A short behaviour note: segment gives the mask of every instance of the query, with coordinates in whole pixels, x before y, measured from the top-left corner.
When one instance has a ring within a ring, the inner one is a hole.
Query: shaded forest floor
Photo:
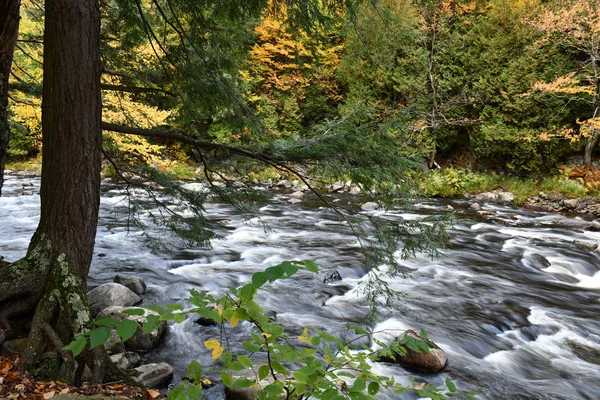
[[[9,356],[0,356],[0,399],[13,399],[44,400],[55,398],[67,400],[71,398],[75,399],[75,396],[66,396],[66,394],[88,396],[92,398],[111,399],[156,400],[165,399],[157,390],[145,389],[120,383],[86,385],[79,387],[75,387],[63,382],[55,380],[38,380],[34,375],[27,371],[20,371],[17,367],[19,360],[19,354]]]

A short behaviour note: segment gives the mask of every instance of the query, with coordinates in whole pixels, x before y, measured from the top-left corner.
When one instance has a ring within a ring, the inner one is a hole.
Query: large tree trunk
[[[19,20],[20,0],[3,0],[0,4],[0,195],[1,195],[4,179],[4,170],[10,134],[8,103],[8,83],[12,62],[14,50],[18,34]]]
[[[14,293],[6,302],[16,304],[18,298],[29,292],[38,301],[26,351],[22,356],[22,363],[26,368],[40,359],[49,344],[60,354],[62,345],[70,342],[74,336],[90,329],[92,320],[85,296],[86,283],[93,252],[98,216],[100,187],[101,121],[100,75],[101,71],[99,48],[100,18],[97,0],[47,0],[45,4],[44,69],[42,112],[43,152],[41,190],[41,218],[25,258],[4,268],[5,274],[12,275],[12,279],[0,278],[0,287],[10,285],[21,288],[21,292]],[[107,357],[100,346],[92,351],[85,351],[79,362],[89,364],[96,381],[102,380]],[[38,278],[35,285],[31,279]]]

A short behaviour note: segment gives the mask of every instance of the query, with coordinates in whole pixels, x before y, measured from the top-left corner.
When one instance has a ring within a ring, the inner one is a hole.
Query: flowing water
[[[423,329],[448,354],[449,364],[443,373],[417,375],[418,379],[440,386],[449,376],[461,390],[479,391],[484,399],[600,399],[600,254],[593,249],[600,240],[600,233],[590,230],[590,222],[576,217],[530,212],[519,208],[486,205],[487,217],[475,215],[464,200],[450,202],[423,198],[411,211],[396,210],[385,213],[390,218],[418,219],[445,213],[448,203],[455,208],[456,223],[450,231],[452,247],[435,261],[423,256],[401,263],[408,277],[391,280],[391,287],[408,295],[387,310],[383,310],[373,329],[397,334],[408,328]],[[207,203],[207,216],[218,223],[220,239],[212,241],[212,249],[180,249],[166,253],[150,251],[142,231],[126,227],[127,203],[120,187],[104,183],[100,221],[90,279],[91,286],[111,281],[116,273],[130,273],[142,277],[149,285],[149,292],[144,298],[144,304],[161,304],[178,302],[185,298],[192,287],[218,294],[227,288],[248,282],[252,273],[288,259],[312,259],[325,269],[337,269],[344,280],[326,285],[310,273],[300,273],[292,279],[277,282],[259,295],[259,302],[268,310],[276,310],[278,322],[295,335],[305,326],[324,328],[331,332],[341,331],[345,323],[361,324],[368,309],[364,299],[355,289],[368,272],[359,254],[358,242],[347,227],[336,215],[313,200],[297,205],[287,204],[285,194],[278,194],[263,208],[261,219],[245,220],[230,206],[217,202]],[[39,182],[38,178],[9,175],[0,202],[0,252],[9,262],[23,256],[39,217]],[[219,328],[201,326],[188,319],[183,324],[172,326],[162,347],[146,355],[146,361],[167,361],[182,375],[189,360],[197,359],[204,365],[211,365],[210,353],[201,345],[205,340],[221,337]],[[376,364],[375,371],[407,381],[410,375],[401,368],[390,364]],[[242,326],[230,334],[229,340],[234,349],[240,346],[236,341],[247,327]],[[153,236],[168,238],[169,233],[150,227]],[[339,197],[342,203],[359,203],[359,198]],[[133,194],[143,199],[143,190]]]

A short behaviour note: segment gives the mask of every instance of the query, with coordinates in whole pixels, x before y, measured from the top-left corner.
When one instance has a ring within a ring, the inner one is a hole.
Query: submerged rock
[[[114,282],[125,286],[138,295],[145,294],[147,289],[146,283],[140,278],[135,276],[127,275],[122,275],[120,274],[115,276]]]
[[[481,209],[481,205],[478,203],[473,203],[469,208],[475,211],[480,211]]]
[[[106,283],[95,288],[88,292],[87,295],[88,302],[92,315],[96,316],[99,312],[108,307],[115,306],[130,306],[138,304],[142,301],[142,298],[128,288],[118,283]]]
[[[340,274],[337,270],[333,269],[331,270],[327,270],[323,271],[322,276],[320,276],[322,282],[327,284],[333,282],[342,280],[342,278]]]
[[[155,387],[168,380],[172,378],[173,374],[173,368],[168,364],[163,362],[156,364],[146,364],[139,367],[135,368],[135,371],[139,372],[139,375],[132,378],[137,382],[144,386],[151,387]]]
[[[124,314],[124,311],[130,309],[136,309],[135,307],[125,307],[113,306],[105,309],[100,312],[97,317],[99,319],[113,317],[113,318],[128,319],[138,323],[138,328],[134,336],[126,341],[125,345],[128,349],[145,351],[153,349],[157,347],[166,329],[166,321],[161,321],[157,328],[150,332],[145,334],[143,333],[142,324],[145,316],[152,315],[159,315],[158,313],[145,309],[137,308],[144,311],[144,315],[130,315]]]
[[[433,346],[428,352],[418,352],[406,347],[407,353],[402,356],[396,353],[393,357],[383,356],[376,361],[396,363],[399,364],[408,369],[435,372],[444,369],[447,363],[447,357],[444,351],[433,342],[430,340],[426,340],[412,330],[407,330],[400,338],[396,338],[396,340],[400,340],[406,336],[409,336],[418,340],[424,341]]]

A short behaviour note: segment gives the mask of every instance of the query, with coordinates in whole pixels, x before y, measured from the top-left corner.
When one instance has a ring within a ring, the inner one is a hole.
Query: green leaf
[[[259,380],[263,380],[264,379],[269,375],[270,371],[268,365],[261,365],[258,370],[258,374]]]
[[[155,315],[151,314],[146,317],[146,319],[143,324],[143,334],[147,334],[151,332],[157,328],[160,324],[161,322],[159,317]]]
[[[187,367],[188,375],[195,380],[199,380],[202,379],[202,373],[203,369],[199,362],[195,360],[194,360],[189,363]]]
[[[243,388],[247,388],[252,386],[256,383],[254,380],[246,379],[248,378],[243,378],[235,381],[233,385],[235,387]]]
[[[131,308],[123,311],[121,312],[124,314],[129,315],[133,315],[142,316],[145,314],[145,310],[141,308]]]
[[[346,324],[345,327],[350,330],[353,330],[356,334],[361,335],[369,334],[369,332],[367,330],[360,326],[356,325]]]
[[[169,391],[167,398],[169,400],[174,400],[185,399],[186,397],[185,391],[185,387],[182,385],[176,387]]]
[[[239,297],[244,300],[252,300],[256,292],[256,286],[252,283],[248,283],[240,288],[238,292]]]
[[[278,266],[273,266],[266,269],[265,272],[270,282],[273,282],[281,278],[284,274],[284,272],[282,268]]]
[[[153,311],[157,313],[161,314],[165,313],[165,311],[162,307],[154,305],[148,305],[150,306],[145,306],[146,309]]]
[[[238,355],[237,357],[238,359],[244,366],[249,368],[253,366],[253,363],[251,359],[247,356],[242,355]]]
[[[300,371],[296,371],[292,373],[298,382],[305,383],[309,383],[309,377],[304,373]]]
[[[448,389],[451,393],[455,393],[456,391],[456,387],[454,383],[448,378],[446,378],[445,383]]]
[[[291,277],[293,275],[298,271],[299,267],[291,262],[289,261],[285,261],[278,265],[282,268],[282,269],[287,277]]]
[[[116,332],[123,342],[127,341],[129,339],[134,336],[139,326],[137,322],[132,320],[124,319],[118,324],[116,328]]]
[[[119,321],[119,319],[110,317],[109,318],[105,318],[98,320],[95,321],[95,325],[98,326],[104,326],[117,324]]]
[[[174,315],[173,313],[173,318],[174,322],[179,324],[184,322],[186,319],[186,315],[183,313],[175,313]]]
[[[307,270],[314,273],[318,273],[318,266],[315,262],[308,260],[302,262]]]
[[[227,387],[231,388],[233,385],[232,376],[225,372],[221,372],[220,375],[224,385]]]
[[[268,278],[267,274],[264,272],[258,272],[252,275],[252,284],[257,288],[261,287],[263,285],[267,282]]]
[[[99,327],[90,331],[90,349],[97,347],[105,343],[109,339],[111,334],[111,330],[106,327]]]
[[[76,336],[75,340],[63,348],[63,350],[68,350],[72,352],[74,356],[78,356],[83,350],[86,346],[87,340],[85,336],[82,335],[77,337]]]
[[[282,364],[277,361],[272,361],[271,364],[271,368],[272,366],[273,370],[284,375],[288,375],[289,373],[289,372]]]
[[[375,382],[371,382],[368,386],[368,394],[372,396],[377,394],[379,391],[380,387],[379,383]]]
[[[184,309],[184,307],[182,305],[178,304],[168,304],[164,306],[166,309],[174,311],[183,311]]]
[[[244,342],[243,341],[242,345],[245,349],[253,353],[260,351],[260,347],[253,343],[252,340],[248,340]]]
[[[419,333],[419,337],[420,335],[424,340],[428,340],[428,336],[426,332],[422,328]]]

